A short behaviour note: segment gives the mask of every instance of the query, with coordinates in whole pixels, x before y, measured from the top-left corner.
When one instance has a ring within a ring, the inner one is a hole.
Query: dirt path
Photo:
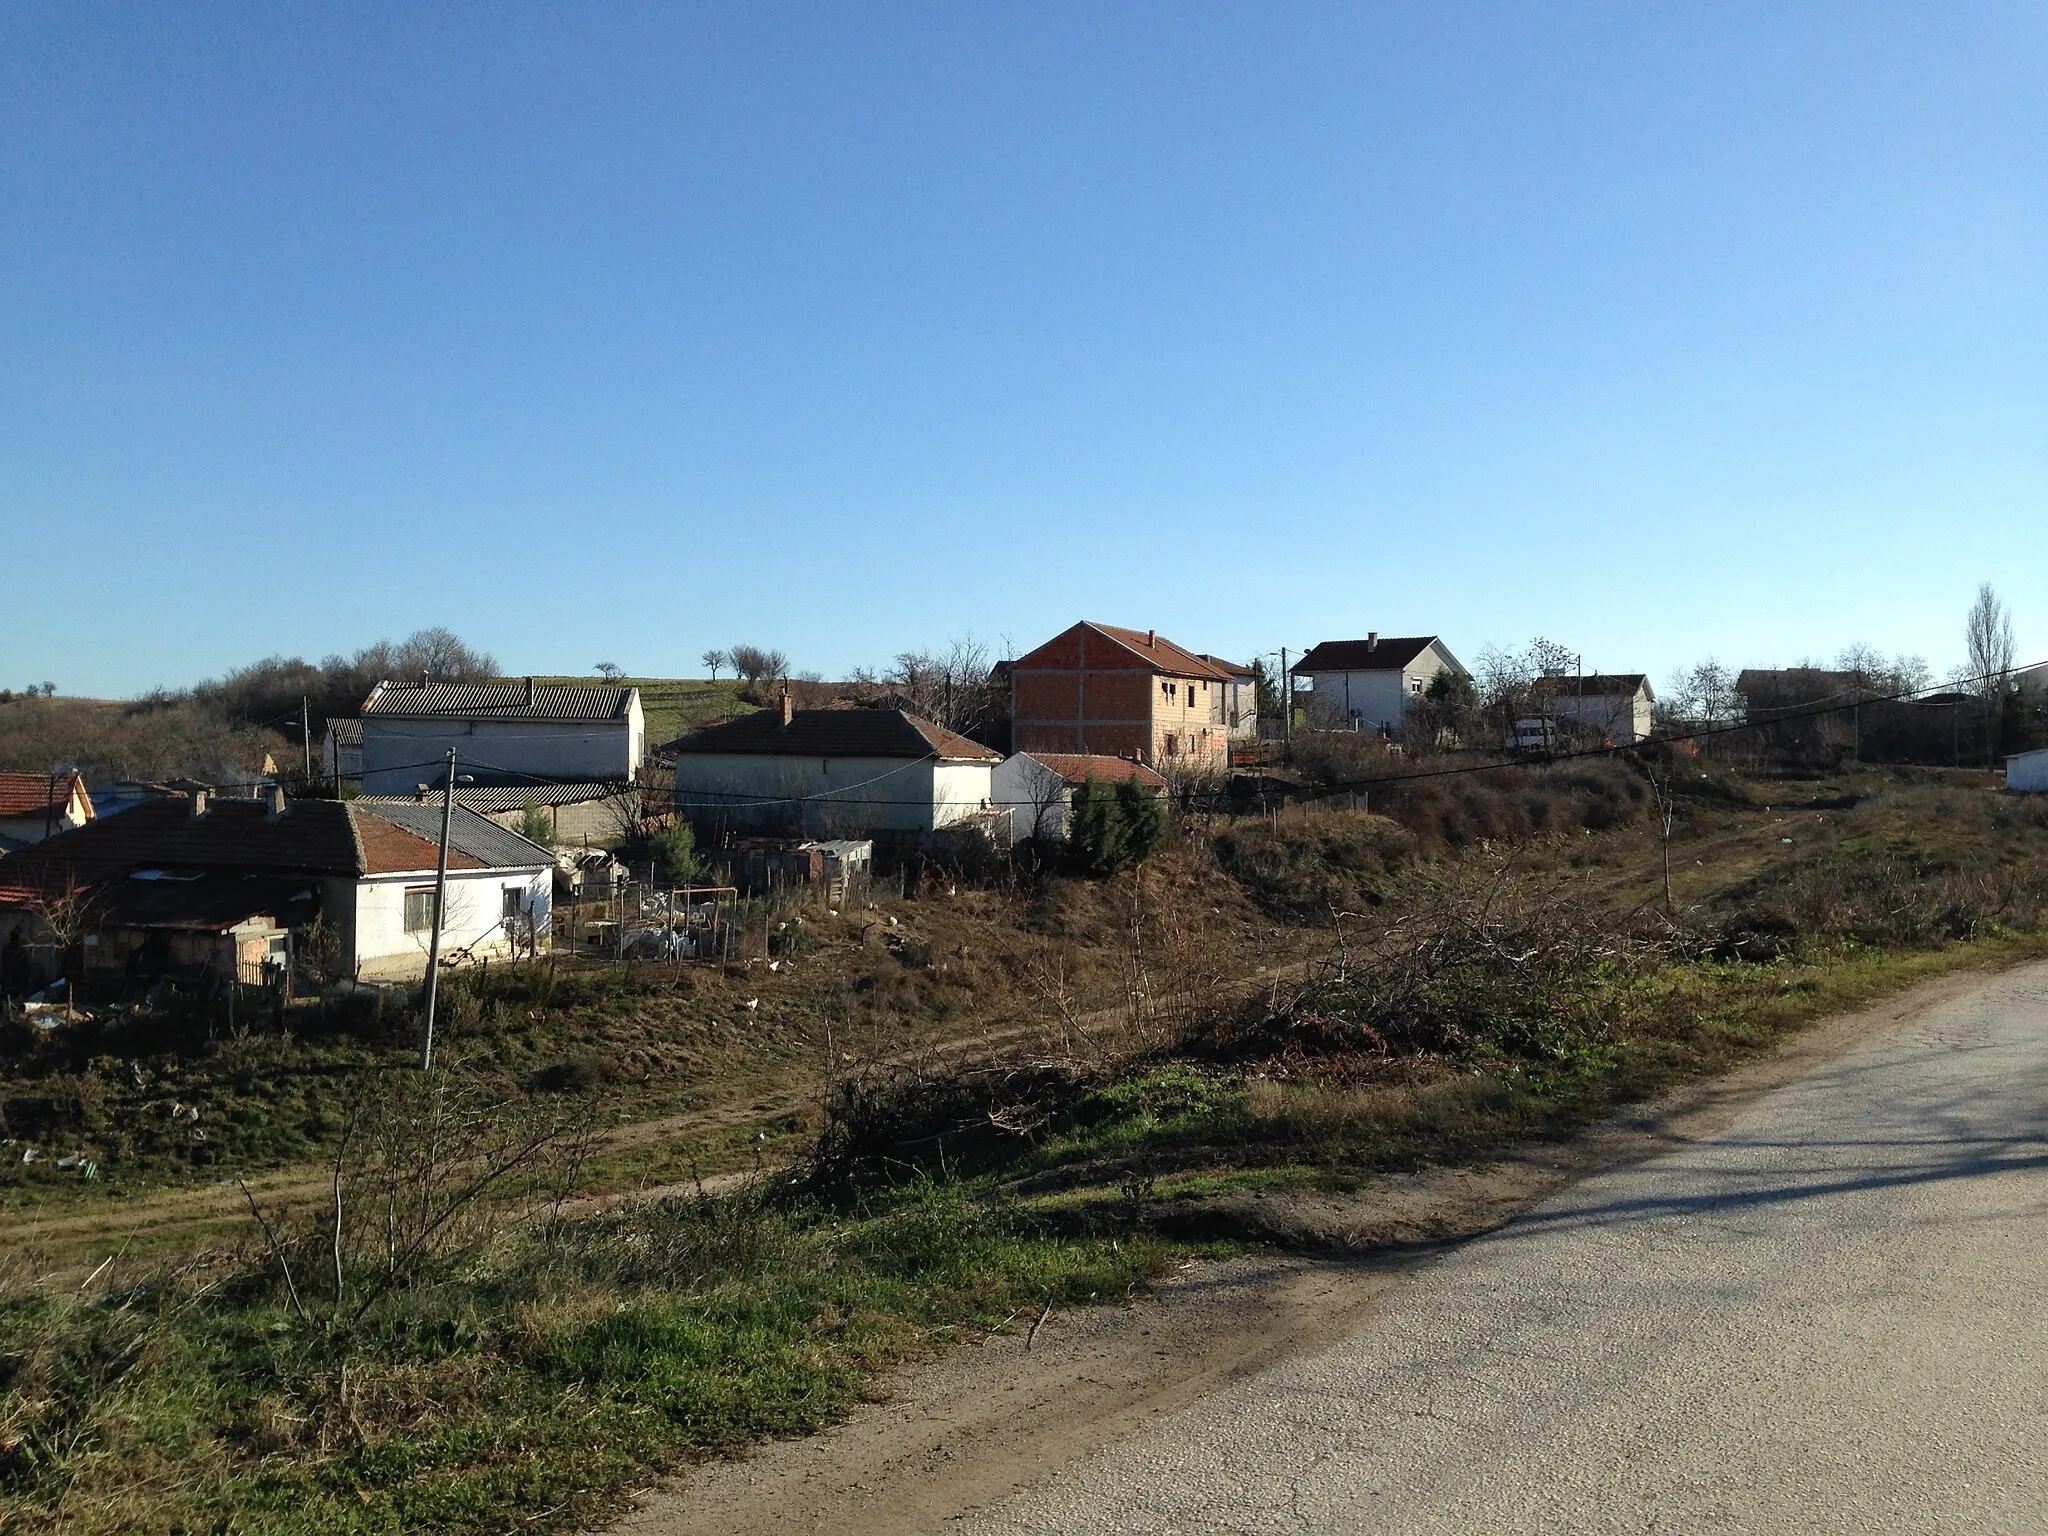
[[[1737,1071],[1615,1118],[1566,1143],[1544,1146],[1488,1167],[1438,1170],[1377,1181],[1353,1196],[1247,1196],[1239,1203],[1242,1228],[1346,1253],[1326,1257],[1260,1256],[1188,1268],[1146,1298],[1082,1313],[1052,1315],[1032,1341],[1021,1318],[1009,1331],[902,1374],[888,1385],[888,1398],[822,1436],[771,1445],[743,1459],[710,1464],[650,1496],[614,1530],[620,1536],[746,1536],[922,1531],[942,1528],[1249,1376],[1358,1334],[1390,1304],[1409,1272],[1447,1253],[1446,1245],[1492,1231],[1569,1185],[1713,1138],[1762,1095],[1997,979],[1979,970],[1944,976],[1871,1008],[1818,1025]]]

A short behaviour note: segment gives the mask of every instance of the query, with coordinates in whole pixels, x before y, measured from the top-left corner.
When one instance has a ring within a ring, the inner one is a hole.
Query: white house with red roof
[[[78,771],[68,770],[50,773],[0,772],[0,853],[15,852],[53,835],[90,822],[95,816],[94,804]]]
[[[1076,793],[1092,783],[1110,787],[1131,779],[1163,792],[1168,782],[1157,770],[1128,758],[1093,754],[1031,753],[1019,752],[1002,762],[991,775],[994,806],[1007,814],[1007,834],[1012,841],[1031,839],[1050,841],[1065,839]]]

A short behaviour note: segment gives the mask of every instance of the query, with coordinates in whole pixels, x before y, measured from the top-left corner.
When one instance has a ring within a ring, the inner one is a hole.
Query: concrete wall
[[[813,838],[864,837],[877,833],[929,833],[982,810],[990,798],[991,764],[939,763],[933,760],[801,757],[773,754],[679,754],[674,775],[677,810],[698,829],[703,842],[725,831],[801,836]]]
[[[468,763],[480,782],[489,782],[493,769],[568,781],[623,780],[636,779],[645,737],[637,712],[631,719],[601,722],[415,719],[363,716],[362,787],[365,794],[406,794],[422,783],[438,783],[442,760],[451,746],[458,754],[458,774]]]
[[[555,847],[560,848],[610,848],[622,842],[618,817],[610,800],[593,800],[552,808],[541,807],[549,819]],[[512,831],[523,833],[526,813],[523,809],[486,813],[489,820]]]
[[[1596,695],[1583,697],[1562,696],[1556,699],[1554,712],[1559,719],[1576,722],[1600,732],[1618,745],[1628,745],[1648,738],[1651,732],[1653,711],[1650,701],[1637,695]]]
[[[412,889],[430,889],[435,881],[430,871],[365,878],[357,882],[329,882],[347,889],[349,951],[360,977],[385,979],[425,974],[429,933],[407,933],[404,923],[405,893]],[[551,920],[552,868],[533,870],[450,871],[441,942],[442,955],[466,948],[481,956],[510,954],[511,946],[504,928],[504,891],[513,889],[544,935]]]

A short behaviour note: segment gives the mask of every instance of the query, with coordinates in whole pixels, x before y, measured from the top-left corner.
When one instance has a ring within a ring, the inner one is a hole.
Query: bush
[[[1071,859],[1078,868],[1095,875],[1106,875],[1151,857],[1164,845],[1167,827],[1165,806],[1157,791],[1131,777],[1111,787],[1091,776],[1076,794],[1070,821],[1068,844]]]
[[[687,881],[697,878],[703,870],[695,848],[694,832],[688,822],[678,818],[674,825],[655,835],[650,841],[650,851],[658,873],[664,879],[671,881]]]

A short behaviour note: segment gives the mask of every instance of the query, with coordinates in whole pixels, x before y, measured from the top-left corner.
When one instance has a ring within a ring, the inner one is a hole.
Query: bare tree
[[[2009,613],[1988,582],[1981,585],[1966,621],[1966,640],[1970,672],[1974,687],[1986,699],[2001,697],[2009,686],[2009,679],[2016,657],[2016,646]]]
[[[886,699],[897,707],[956,731],[967,731],[990,720],[997,707],[991,688],[992,667],[987,646],[969,635],[951,641],[945,650],[899,653],[891,670],[881,681]]]
[[[727,651],[717,648],[712,648],[703,653],[700,659],[702,664],[708,669],[711,681],[716,682],[721,669],[731,664],[731,659]]]
[[[779,651],[750,645],[733,645],[727,652],[727,659],[738,675],[751,685],[774,682],[788,676],[789,664],[785,654]]]
[[[594,664],[593,670],[603,679],[607,682],[617,682],[625,675],[623,670],[617,663],[606,661]]]
[[[1982,701],[1986,767],[1995,761],[1999,720],[2005,697],[2011,688],[2016,649],[2010,615],[1988,581],[1981,585],[1966,621],[1966,639],[1971,680]]]

